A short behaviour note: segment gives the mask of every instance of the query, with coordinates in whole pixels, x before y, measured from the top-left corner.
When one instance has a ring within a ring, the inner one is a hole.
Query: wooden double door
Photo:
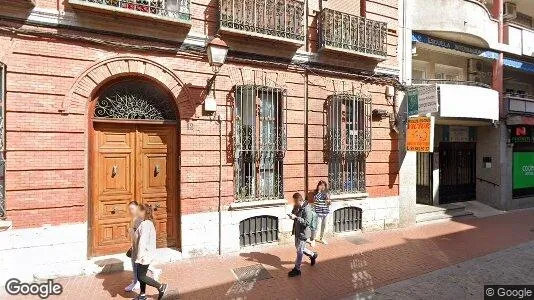
[[[128,211],[128,203],[134,200],[141,204],[147,203],[152,206],[154,213],[158,247],[171,247],[176,246],[178,238],[177,214],[176,155],[176,125],[156,125],[120,123],[100,123],[94,123],[92,150],[90,169],[92,181],[91,192],[92,196],[91,209],[92,220],[91,224],[92,256],[123,252],[130,247],[129,229],[131,220]]]

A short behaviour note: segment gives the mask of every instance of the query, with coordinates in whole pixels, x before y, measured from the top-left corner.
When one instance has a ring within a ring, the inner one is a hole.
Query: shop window
[[[243,247],[276,242],[279,240],[278,233],[278,218],[271,216],[258,216],[246,219],[240,222],[239,226],[240,234],[240,246]]]
[[[283,198],[283,162],[286,146],[286,121],[284,111],[286,101],[285,90],[264,86],[250,85],[236,87],[234,117],[235,174],[236,194],[237,201],[250,201]]]
[[[345,207],[334,211],[334,232],[341,233],[339,232],[344,232],[361,230],[362,224],[362,209],[357,207]]]
[[[329,97],[328,101],[327,122],[327,145],[328,175],[331,192],[335,194],[365,192],[366,188],[365,179],[365,168],[366,154],[371,150],[371,98],[359,95],[343,94],[340,94]]]

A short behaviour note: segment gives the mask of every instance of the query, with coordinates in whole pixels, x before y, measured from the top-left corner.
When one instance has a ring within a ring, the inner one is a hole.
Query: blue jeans
[[[297,252],[297,254],[295,262],[295,269],[300,271],[303,257],[303,255],[307,255],[307,256],[311,257],[315,254],[313,252],[306,248],[306,241],[301,240],[297,238],[295,238],[295,245]]]

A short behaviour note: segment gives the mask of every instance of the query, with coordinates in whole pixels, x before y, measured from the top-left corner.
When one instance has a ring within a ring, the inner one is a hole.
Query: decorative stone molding
[[[124,76],[139,76],[152,79],[168,89],[172,94],[179,111],[180,117],[185,116],[184,114],[192,109],[191,99],[189,90],[174,72],[160,64],[142,57],[124,56],[110,58],[99,62],[88,69],[77,78],[58,110],[63,113],[86,113],[88,104],[96,90],[106,82],[112,79]]]

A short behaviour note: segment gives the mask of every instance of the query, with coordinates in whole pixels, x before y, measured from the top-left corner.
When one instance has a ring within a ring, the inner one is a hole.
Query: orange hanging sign
[[[408,118],[407,138],[406,145],[408,151],[425,152],[433,152],[434,128],[434,117],[419,117],[415,118]]]

